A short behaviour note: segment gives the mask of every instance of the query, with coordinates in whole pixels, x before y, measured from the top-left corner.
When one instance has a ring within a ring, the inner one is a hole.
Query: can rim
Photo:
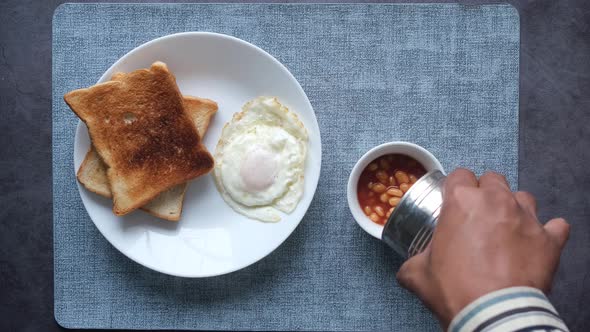
[[[432,177],[437,173],[444,175],[441,170],[436,169],[428,172],[423,176],[405,193],[395,209],[388,219],[384,226],[384,230],[388,229],[394,218],[401,212],[397,211],[402,211],[404,206],[407,205],[407,201],[409,200],[412,195],[413,191],[418,190],[419,184],[427,181],[427,178]],[[436,184],[432,184],[425,188],[424,189],[424,193],[416,198],[416,201],[429,193],[428,189]],[[381,236],[383,240],[384,231]]]

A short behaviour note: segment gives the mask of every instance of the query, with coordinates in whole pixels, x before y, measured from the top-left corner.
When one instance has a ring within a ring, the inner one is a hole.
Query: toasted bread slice
[[[107,175],[107,167],[100,158],[93,145],[92,144],[77,172],[77,179],[86,189],[97,194],[108,198],[112,198],[112,195]]]
[[[108,180],[106,173],[107,169],[91,144],[90,149],[87,154],[77,173],[77,177],[81,184],[90,191],[108,198],[112,197]],[[157,217],[172,221],[178,221],[181,215],[182,207],[187,184],[183,183],[161,193],[145,205],[141,207],[141,209]],[[187,111],[191,117],[201,138],[205,135],[211,119],[218,109],[217,103],[211,100],[189,96],[184,96],[183,100]],[[112,77],[121,77],[117,74]]]
[[[89,88],[70,91],[63,98],[70,107],[87,125],[92,143],[100,157],[107,166],[107,176],[113,196],[113,212],[118,215],[124,215],[142,206],[162,192],[172,187],[209,172],[213,166],[213,158],[201,142],[197,131],[184,107],[183,100],[174,78],[164,63],[156,62],[148,69],[140,69],[125,75],[117,80],[95,85]]]

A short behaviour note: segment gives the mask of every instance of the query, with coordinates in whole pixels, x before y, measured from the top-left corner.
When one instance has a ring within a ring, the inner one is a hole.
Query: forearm
[[[508,331],[569,331],[557,312],[542,292],[534,288],[526,287],[512,287],[493,292],[483,296],[473,302],[463,309],[452,321],[449,327],[448,332],[485,332]]]

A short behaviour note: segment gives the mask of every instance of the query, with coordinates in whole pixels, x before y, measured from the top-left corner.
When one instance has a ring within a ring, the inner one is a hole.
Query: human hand
[[[569,226],[563,218],[552,219],[543,226],[537,219],[535,198],[527,192],[512,193],[504,177],[496,173],[487,173],[478,180],[471,171],[459,168],[447,177],[443,191],[443,205],[431,243],[423,252],[407,260],[401,267],[397,275],[400,284],[414,293],[433,311],[445,329],[456,314],[474,300],[492,291],[515,286],[530,286],[546,292],[550,289],[553,276],[557,268],[561,252],[568,238]]]

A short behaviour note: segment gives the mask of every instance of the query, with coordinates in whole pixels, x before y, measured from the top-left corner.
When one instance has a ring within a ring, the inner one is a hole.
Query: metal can
[[[421,252],[427,247],[431,240],[440,212],[443,200],[442,191],[446,177],[440,170],[435,170],[426,174],[417,181],[405,194],[386,223],[382,235],[382,240],[399,254],[405,258],[409,258]]]

